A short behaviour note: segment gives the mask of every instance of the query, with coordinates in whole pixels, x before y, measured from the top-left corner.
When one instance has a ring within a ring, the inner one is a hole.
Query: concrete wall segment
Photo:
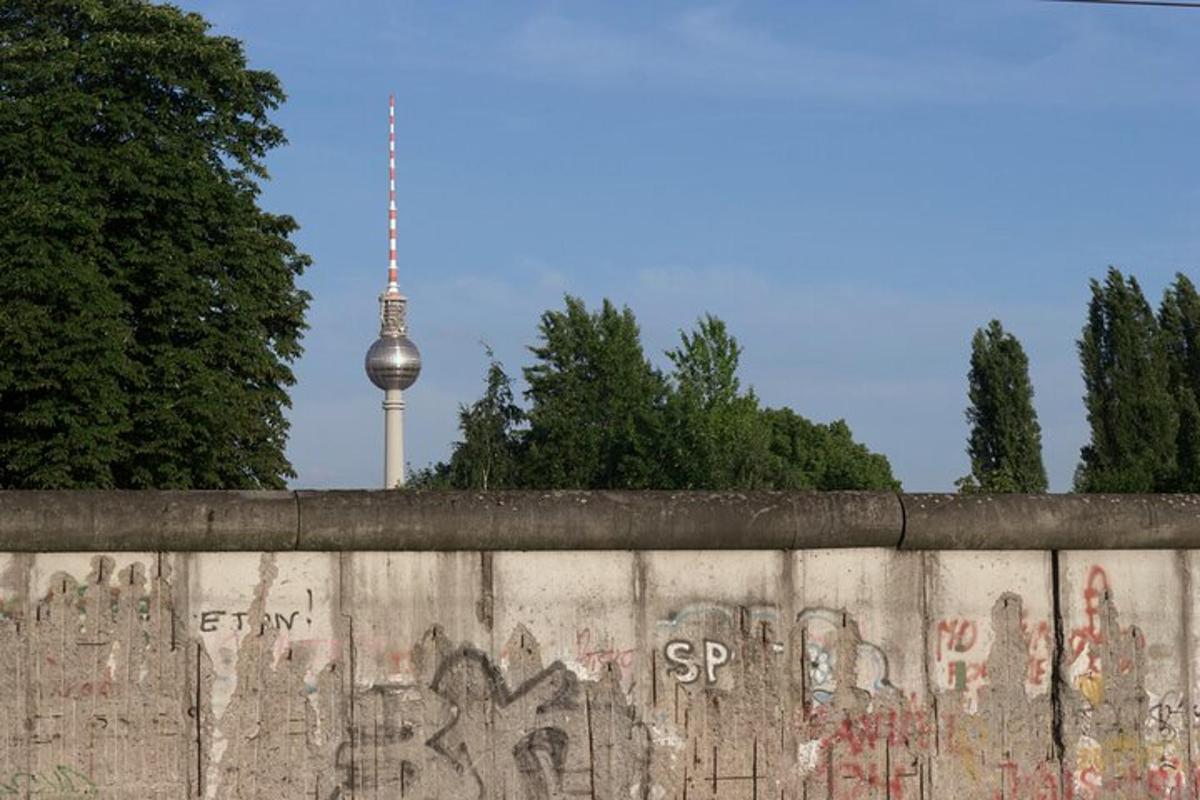
[[[104,786],[113,797],[191,797],[200,784],[194,722],[200,715],[194,672],[189,670],[186,630],[177,622],[179,610],[186,609],[186,580],[177,556],[125,554],[117,558],[91,554],[56,554],[18,557],[15,565],[25,576],[26,595],[21,605],[7,609],[7,624],[0,624],[0,652],[21,654],[2,675],[5,717],[20,723],[22,742],[6,737],[0,749],[21,750],[19,763],[6,758],[12,769],[0,774],[0,794],[25,797],[99,795]]]
[[[0,550],[9,552],[230,551],[410,551],[796,549],[887,547],[916,550],[1027,549],[1063,550],[1159,548],[1200,550],[1200,495],[955,495],[854,492],[516,492],[324,491],[320,492],[0,491]]]
[[[791,649],[791,556],[783,551],[689,552],[641,552],[645,645],[638,650],[647,654],[636,671],[642,687],[635,696],[653,743],[650,776],[655,791],[664,797],[701,796],[718,793],[732,797],[752,797],[755,786],[764,797],[779,795],[782,765],[795,740],[783,733],[792,708],[790,678],[801,657]]]
[[[927,682],[921,644],[924,640],[927,614],[922,588],[924,577],[922,555],[879,548],[866,550],[835,549],[798,551],[790,554],[794,565],[795,620],[804,626],[806,643],[819,663],[810,666],[815,674],[822,674],[821,649],[817,636],[843,613],[853,619],[863,643],[857,663],[856,681],[857,687],[874,695],[887,686],[895,687],[904,697],[919,703],[927,702]],[[811,681],[810,693],[821,690],[820,681]]]
[[[1177,552],[1180,571],[1180,581],[1183,592],[1183,605],[1184,640],[1182,649],[1185,654],[1185,691],[1177,708],[1179,714],[1188,720],[1187,739],[1191,769],[1188,782],[1191,787],[1200,787],[1200,705],[1200,688],[1197,684],[1200,673],[1200,598],[1197,594],[1196,577],[1200,568],[1200,551]],[[1171,708],[1160,709],[1159,718],[1165,712],[1172,717],[1176,716]]]
[[[419,682],[427,667],[420,662],[420,643],[434,630],[453,646],[467,643],[490,653],[494,652],[490,598],[493,592],[490,568],[484,569],[492,554],[465,552],[411,552],[377,553],[341,553],[343,630],[340,638],[334,644],[347,660],[353,646],[353,682],[358,687],[386,684],[404,685]]]
[[[637,618],[641,604],[636,594],[634,554],[629,551],[496,553],[494,557],[494,629],[493,652],[502,668],[518,662],[515,651],[523,645],[520,639],[535,636],[543,664],[560,661],[581,677],[597,681],[609,673],[627,690],[637,679],[650,655],[637,647]]]
[[[87,551],[92,552],[143,551],[274,551],[295,549],[299,524],[297,500],[291,492],[283,491],[0,491],[0,549],[11,552]]]
[[[410,798],[414,800],[595,798],[963,798],[1045,799],[1194,798],[1196,610],[1191,580],[1195,551],[913,552],[862,549],[503,552],[95,553],[0,554],[0,773],[0,797],[211,798]]]
[[[1029,698],[1050,693],[1054,666],[1054,585],[1051,554],[1038,551],[1004,552],[996,551],[958,552],[926,552],[927,608],[929,632],[926,655],[932,688],[938,693],[958,692],[969,708],[976,709],[981,688],[995,686],[997,676],[989,675],[989,660],[998,644],[1020,650],[1015,660],[1021,673],[1012,682],[1022,687]],[[1019,634],[1011,643],[1001,640],[1005,633],[994,624],[997,604],[1006,601],[1018,605]]]
[[[1060,559],[1060,583],[1065,633],[1063,656],[1064,739],[1067,743],[1065,767],[1079,795],[1118,791],[1149,796],[1182,795],[1186,787],[1194,785],[1189,741],[1192,715],[1187,675],[1190,671],[1184,608],[1188,603],[1180,554],[1168,551],[1148,552],[1065,552]]]
[[[29,638],[18,635],[22,625],[28,617],[28,584],[32,554],[2,554],[0,558],[0,640],[7,645],[0,648],[0,674],[5,677],[0,682],[0,708],[5,710],[0,715],[0,775],[9,775],[29,770],[31,742],[26,729],[28,698],[33,686],[30,676]]]
[[[407,550],[436,549],[444,550],[781,549],[826,545],[835,540],[842,546],[892,546],[899,541],[903,514],[895,495],[884,493],[746,492],[742,493],[633,491],[488,492],[418,492],[331,491],[299,493],[301,549]]]
[[[1200,495],[1085,495],[1081,494],[1039,495],[902,494],[905,516],[903,548],[920,550],[1021,549],[1062,550],[1121,549],[1200,549]]]
[[[793,725],[784,727],[789,743],[783,763],[795,760],[795,773],[788,796],[922,797],[929,782],[929,758],[935,729],[922,654],[926,631],[922,555],[885,549],[861,550],[807,550],[793,553],[793,582],[797,599],[789,645],[793,655],[791,706]]]

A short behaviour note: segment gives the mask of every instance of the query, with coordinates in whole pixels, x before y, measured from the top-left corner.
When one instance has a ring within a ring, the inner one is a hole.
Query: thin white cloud
[[[685,13],[657,25],[627,31],[557,13],[535,15],[516,28],[506,49],[511,68],[523,77],[600,86],[644,88],[766,98],[804,98],[859,102],[1007,102],[1055,105],[1173,102],[1193,102],[1200,98],[1200,87],[1186,77],[1194,74],[1199,61],[1192,49],[1139,38],[1112,25],[1099,25],[1089,18],[1065,18],[1047,13],[1027,24],[1050,27],[1058,33],[1042,50],[1006,57],[974,55],[960,43],[949,39],[938,46],[901,53],[881,53],[860,44],[839,47],[786,38],[738,18],[725,7],[709,7]],[[987,38],[987,27],[1001,11],[980,15],[971,34]]]

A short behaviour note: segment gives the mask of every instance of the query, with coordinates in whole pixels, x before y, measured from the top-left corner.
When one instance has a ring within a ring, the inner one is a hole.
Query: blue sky
[[[314,295],[305,355],[298,363],[289,451],[301,487],[371,487],[381,483],[382,398],[362,374],[362,355],[377,333],[376,297],[386,278],[386,113],[388,92],[397,94],[400,270],[414,338],[426,359],[423,375],[407,396],[407,458],[416,467],[446,456],[456,435],[456,408],[481,392],[486,340],[515,375],[527,362],[539,314],[570,292],[595,305],[605,296],[634,309],[653,361],[706,311],[724,318],[744,346],[742,377],[770,405],[787,405],[818,421],[845,418],[859,438],[888,457],[907,490],[948,490],[967,470],[964,415],[969,339],[974,329],[996,316],[1022,340],[1029,354],[1052,489],[1067,490],[1087,431],[1075,345],[1088,299],[1087,281],[1112,263],[1137,276],[1154,304],[1176,270],[1200,277],[1200,11],[991,0],[729,3],[454,2],[246,0],[193,0],[181,3],[245,42],[252,65],[278,73],[290,98],[277,115],[292,143],[271,156],[263,204],[298,217],[300,245],[316,259],[303,284]]]

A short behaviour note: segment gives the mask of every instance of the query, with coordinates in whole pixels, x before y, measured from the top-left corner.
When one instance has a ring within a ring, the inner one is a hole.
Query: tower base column
[[[394,489],[403,487],[405,481],[403,427],[403,414],[405,406],[402,391],[398,389],[390,389],[385,392],[383,407],[385,414],[385,461],[384,470],[385,474],[384,489]]]

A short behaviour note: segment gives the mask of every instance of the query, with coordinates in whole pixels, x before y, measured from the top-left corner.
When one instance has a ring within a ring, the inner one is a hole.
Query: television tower
[[[369,380],[385,392],[383,404],[385,428],[384,489],[400,488],[404,483],[403,413],[404,409],[403,390],[408,389],[416,380],[421,370],[421,356],[415,344],[408,338],[406,314],[407,298],[400,293],[397,277],[395,163],[395,102],[393,94],[389,99],[389,137],[388,280],[385,290],[379,297],[380,313],[380,335],[366,353],[365,367]]]

